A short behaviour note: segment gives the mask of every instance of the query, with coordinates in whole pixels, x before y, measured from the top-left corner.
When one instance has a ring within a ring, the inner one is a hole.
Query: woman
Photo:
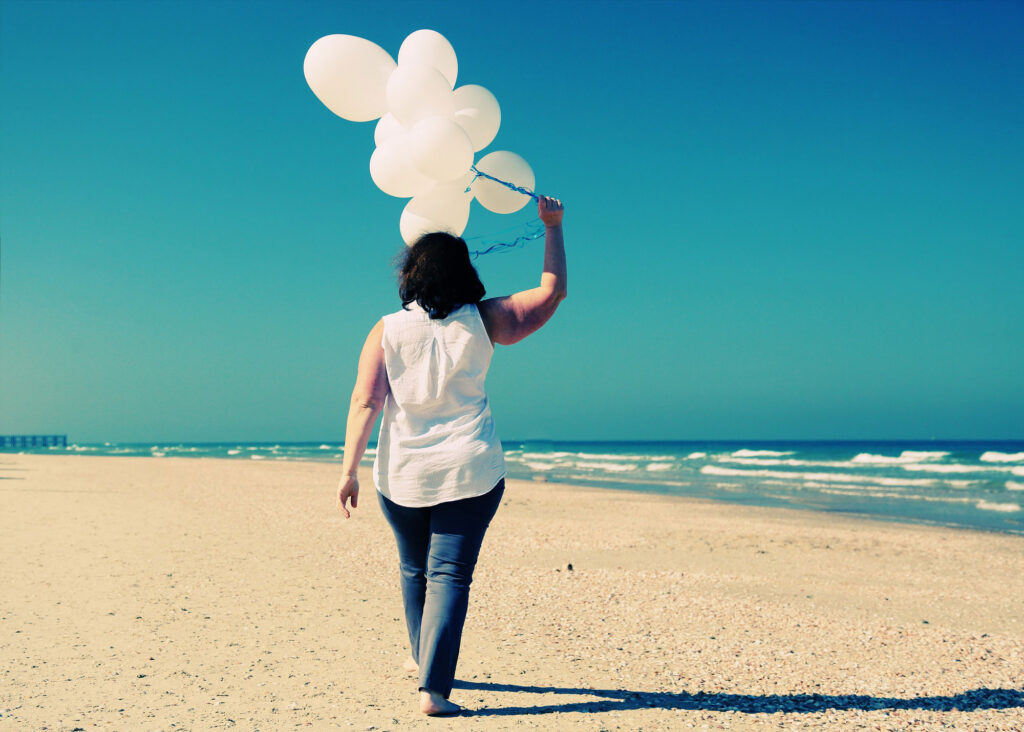
[[[508,296],[483,300],[484,290],[462,239],[443,233],[426,234],[406,251],[398,277],[402,309],[381,319],[371,330],[361,354],[348,417],[338,508],[349,518],[348,502],[357,507],[359,488],[357,473],[373,424],[383,409],[374,472],[380,506],[393,530],[398,546],[403,599],[412,655],[405,668],[419,674],[420,710],[427,715],[457,714],[461,707],[447,700],[453,684],[472,576],[484,535],[504,492],[505,461],[483,386],[495,343],[510,346],[546,324],[566,295],[566,267],[561,224],[564,210],[560,201],[542,196],[537,207],[546,228],[544,266],[539,287]]]

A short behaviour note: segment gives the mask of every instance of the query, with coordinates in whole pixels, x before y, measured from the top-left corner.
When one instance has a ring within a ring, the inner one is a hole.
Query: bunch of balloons
[[[509,151],[490,152],[474,163],[474,154],[492,143],[500,127],[501,111],[495,96],[483,86],[470,84],[455,88],[458,64],[453,46],[440,33],[425,29],[412,32],[400,46],[397,62],[381,47],[364,38],[341,34],[328,35],[314,42],[305,56],[304,73],[309,87],[330,111],[347,120],[360,122],[378,119],[374,135],[376,147],[369,161],[370,177],[383,192],[396,197],[410,198],[401,215],[400,232],[408,245],[424,233],[443,230],[459,236],[465,231],[473,198],[486,208],[497,213],[513,213],[529,202],[535,183],[533,171],[523,158]]]

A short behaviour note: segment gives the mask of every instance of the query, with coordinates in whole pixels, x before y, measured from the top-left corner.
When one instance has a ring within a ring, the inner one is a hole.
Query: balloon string
[[[484,249],[469,252],[472,261],[478,257],[490,253],[507,251],[524,245],[528,242],[544,236],[545,232],[545,228],[540,220],[537,219],[527,224],[528,231],[510,242],[492,241],[483,240],[482,244],[489,245]]]
[[[531,190],[497,178],[481,171],[472,165],[470,170],[475,174],[465,192],[471,192],[471,187],[477,178],[482,177],[500,184],[512,190],[528,196],[535,200],[539,199],[538,195]]]
[[[510,242],[492,241],[484,241],[483,244],[490,245],[486,249],[470,251],[471,261],[483,255],[495,252],[507,251],[524,245],[528,242],[539,238],[545,234],[544,226],[537,226],[542,222],[538,219],[528,223],[528,232]],[[517,192],[528,196],[534,200],[539,200],[538,195],[531,190],[497,178],[481,171],[473,165],[470,170],[475,174],[464,192],[469,193],[474,182],[481,177],[495,182]]]

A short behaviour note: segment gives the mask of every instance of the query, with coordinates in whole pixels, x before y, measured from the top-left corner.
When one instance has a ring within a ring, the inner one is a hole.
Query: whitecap
[[[638,466],[634,464],[600,463],[581,461],[575,462],[575,467],[580,469],[601,470],[612,472],[623,472],[635,470]]]
[[[808,467],[820,467],[853,468],[862,466],[851,461],[812,461],[789,458],[785,459],[773,458],[750,458],[719,456],[717,462],[748,465],[777,466]]]
[[[684,459],[696,459],[705,458],[708,454],[704,452],[692,452]]]
[[[645,470],[653,472],[665,471],[673,469],[673,465],[669,463],[652,463],[646,466]]]
[[[1016,512],[1021,510],[1021,505],[1014,503],[997,503],[981,500],[976,505],[976,509],[1001,512]]]
[[[152,451],[151,454],[154,457],[164,457],[166,453],[161,451]]]
[[[525,465],[532,470],[537,471],[545,471],[553,469],[556,467],[553,463],[535,462],[526,462]]]
[[[1020,462],[1024,461],[1024,452],[1014,453],[1005,453],[994,451],[987,451],[979,457],[981,461],[990,462]]]
[[[931,452],[923,451],[902,451],[901,455],[897,457],[869,454],[871,453],[861,453],[854,457],[852,462],[856,463],[879,464],[888,464],[915,463],[927,460],[940,459],[950,454],[944,451],[935,451]]]
[[[327,444],[321,444],[318,449],[323,450],[328,450],[332,448],[332,446]]]
[[[1013,481],[1006,481],[1005,486],[1006,491],[1024,491],[1024,483],[1020,483]]]
[[[934,485],[939,482],[935,479],[888,478],[846,474],[830,473],[807,473],[767,470],[749,470],[728,468],[711,465],[701,467],[701,473],[715,475],[780,478],[794,480],[805,480],[846,483],[871,483],[888,486],[917,486]]]
[[[910,471],[946,473],[969,473],[991,471],[1004,471],[1008,469],[998,466],[977,466],[957,464],[932,464],[913,463],[899,465],[902,469]]]
[[[673,460],[674,458],[670,456],[643,454],[600,454],[594,453],[581,452],[575,453],[575,457],[590,460],[608,460],[612,461],[625,460],[634,461],[638,460],[651,461],[656,461]],[[564,453],[564,455],[570,456],[573,453]]]
[[[261,460],[265,459],[265,456],[256,454],[250,455],[251,460]]]
[[[229,455],[236,455],[240,453],[240,449],[231,449],[227,451],[228,456]]]
[[[793,451],[752,450],[748,449],[741,449],[730,453],[734,457],[778,457],[795,454]]]

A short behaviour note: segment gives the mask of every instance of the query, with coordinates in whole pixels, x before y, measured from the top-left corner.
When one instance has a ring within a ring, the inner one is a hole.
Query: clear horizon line
[[[889,438],[828,438],[668,438],[646,439],[584,439],[562,438],[516,438],[502,439],[501,443],[536,443],[540,442],[563,443],[619,443],[624,444],[719,443],[870,443],[941,442],[973,443],[1008,442],[1024,442],[1024,437],[953,438],[949,437],[914,438],[910,437]],[[69,437],[68,444],[95,445],[110,445],[177,444],[205,445],[250,444],[273,445],[331,444],[344,445],[344,439],[323,438],[308,440],[164,440],[97,441],[74,441]]]

